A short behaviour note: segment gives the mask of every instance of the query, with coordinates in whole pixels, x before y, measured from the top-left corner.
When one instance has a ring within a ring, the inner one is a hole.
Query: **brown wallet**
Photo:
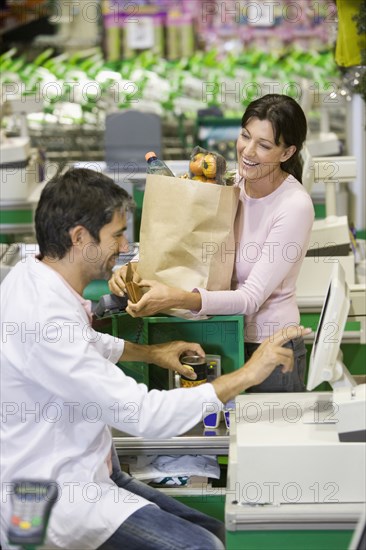
[[[127,269],[125,278],[123,278],[126,288],[126,293],[128,298],[132,303],[136,303],[140,300],[143,295],[142,289],[133,280],[134,271],[133,270],[130,261],[127,265]]]

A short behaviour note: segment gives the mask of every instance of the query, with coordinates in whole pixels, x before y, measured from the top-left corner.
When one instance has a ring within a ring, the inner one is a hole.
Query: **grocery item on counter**
[[[189,378],[182,374],[181,373],[180,380],[180,387],[194,387],[202,384],[207,382],[207,362],[205,358],[197,355],[188,355],[181,358],[181,363],[191,369],[196,373],[197,377],[195,380]]]

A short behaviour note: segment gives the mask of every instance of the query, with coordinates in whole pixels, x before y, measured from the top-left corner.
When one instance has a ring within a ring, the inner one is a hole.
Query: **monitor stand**
[[[355,380],[343,362],[343,354],[341,350],[339,350],[338,354],[334,368],[325,367],[322,372],[322,374],[324,381],[328,381],[334,391],[339,389],[346,388],[353,388],[358,385]]]
[[[335,408],[334,413],[337,419],[337,430],[340,442],[361,442],[366,441],[366,384],[357,385],[355,380],[343,362],[343,355],[340,349],[336,361],[335,368],[331,369],[323,368],[323,379],[329,382],[333,390],[333,404]]]

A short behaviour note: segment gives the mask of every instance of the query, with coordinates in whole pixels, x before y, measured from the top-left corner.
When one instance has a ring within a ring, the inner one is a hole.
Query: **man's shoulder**
[[[5,302],[16,304],[18,309],[29,310],[34,307],[34,313],[43,309],[50,310],[74,301],[72,294],[53,270],[44,265],[36,257],[29,257],[18,262],[11,270],[5,278],[1,285],[2,297]]]

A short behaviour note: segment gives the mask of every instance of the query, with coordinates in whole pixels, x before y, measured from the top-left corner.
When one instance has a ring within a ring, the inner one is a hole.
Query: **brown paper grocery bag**
[[[147,175],[142,211],[138,273],[141,278],[157,280],[171,286],[179,287],[185,290],[191,290],[197,286],[211,290],[226,290],[230,288],[235,256],[234,224],[239,198],[239,188],[230,187],[186,179],[154,175]]]

